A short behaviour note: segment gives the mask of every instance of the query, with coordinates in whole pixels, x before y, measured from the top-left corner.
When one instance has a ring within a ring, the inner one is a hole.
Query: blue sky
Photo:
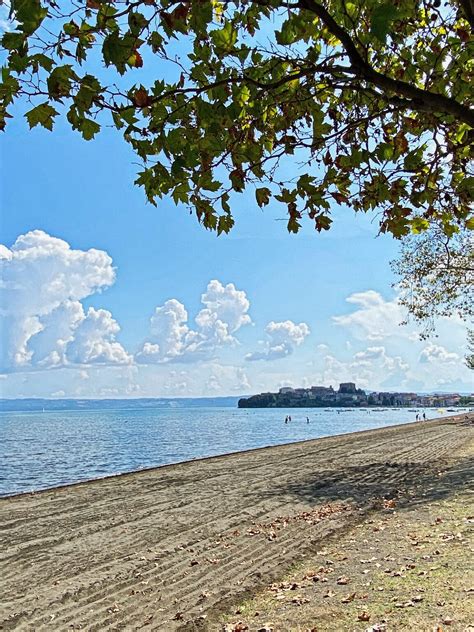
[[[397,305],[389,263],[397,254],[397,242],[386,236],[376,238],[377,222],[375,216],[356,216],[350,211],[334,207],[334,226],[327,234],[317,234],[308,222],[299,235],[288,235],[281,209],[271,205],[261,212],[251,193],[237,197],[232,205],[237,227],[226,237],[205,231],[184,208],[164,199],[157,209],[146,203],[143,192],[132,184],[137,170],[136,159],[116,131],[105,128],[94,141],[86,142],[59,121],[53,133],[37,128],[30,131],[21,115],[12,121],[1,141],[1,241],[3,251],[1,394],[6,397],[77,397],[184,396],[243,394],[276,389],[283,385],[333,384],[350,379],[365,388],[385,390],[473,390],[472,375],[464,365],[465,325],[455,318],[439,323],[439,337],[421,343],[413,326],[398,327],[405,314]],[[100,256],[87,254],[91,248],[101,252]]]

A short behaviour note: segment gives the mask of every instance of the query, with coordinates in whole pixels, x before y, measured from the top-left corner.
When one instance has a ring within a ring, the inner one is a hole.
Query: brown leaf
[[[341,204],[344,203],[348,203],[349,200],[348,197],[340,193],[331,193],[331,195],[337,202]]]
[[[353,592],[341,600],[341,602],[345,604],[348,603],[352,602],[355,598],[356,596],[356,592]]]
[[[232,632],[244,632],[248,630],[249,630],[249,628],[246,624],[242,622],[237,622],[232,629]]]
[[[339,585],[346,585],[349,583],[350,579],[346,576],[342,576],[338,578],[336,582]]]
[[[149,96],[147,92],[144,88],[139,88],[135,93],[133,98],[134,98],[135,105],[139,107],[146,107],[149,103]]]
[[[310,601],[308,598],[301,596],[296,596],[290,601],[296,605],[301,605]]]
[[[184,618],[184,614],[181,612],[177,612],[173,618],[173,620],[183,620]]]
[[[453,623],[453,619],[449,617],[445,617],[442,621],[443,624],[447,625],[451,625]]]
[[[364,611],[358,614],[358,620],[360,621],[364,621],[366,622],[370,620],[370,615],[368,612]]]

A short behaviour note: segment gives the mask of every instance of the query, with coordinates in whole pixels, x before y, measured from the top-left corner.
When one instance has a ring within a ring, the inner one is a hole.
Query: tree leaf
[[[374,9],[372,13],[370,33],[377,38],[380,42],[385,43],[387,35],[390,29],[391,24],[398,14],[398,10],[394,4],[390,2],[385,2]]]
[[[264,187],[256,189],[255,193],[257,202],[259,207],[261,208],[264,206],[268,205],[271,195],[271,191],[267,187]]]
[[[46,102],[39,105],[28,112],[25,115],[29,123],[30,129],[38,125],[40,125],[51,131],[53,129],[54,117],[58,115],[58,112],[51,106]]]

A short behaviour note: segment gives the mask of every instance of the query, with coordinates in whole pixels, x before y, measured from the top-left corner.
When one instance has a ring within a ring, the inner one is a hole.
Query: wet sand
[[[277,579],[306,554],[320,549],[326,538],[360,520],[363,515],[383,505],[383,498],[401,502],[423,502],[423,482],[432,484],[441,469],[454,467],[464,445],[473,437],[474,414],[444,419],[404,425],[250,451],[153,469],[0,500],[0,630],[58,630],[213,629],[213,615],[238,601],[250,591]],[[451,490],[442,488],[440,495],[448,495]]]

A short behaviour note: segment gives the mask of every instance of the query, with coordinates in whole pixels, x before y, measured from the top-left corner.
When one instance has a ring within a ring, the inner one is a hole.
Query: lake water
[[[192,408],[166,408],[127,410],[0,413],[0,496],[30,491],[197,458],[386,426],[413,421],[416,413],[405,410],[361,410],[283,409]],[[426,409],[428,419],[450,414]],[[286,414],[292,414],[292,423],[284,424]],[[306,424],[306,416],[310,417],[310,423]]]

